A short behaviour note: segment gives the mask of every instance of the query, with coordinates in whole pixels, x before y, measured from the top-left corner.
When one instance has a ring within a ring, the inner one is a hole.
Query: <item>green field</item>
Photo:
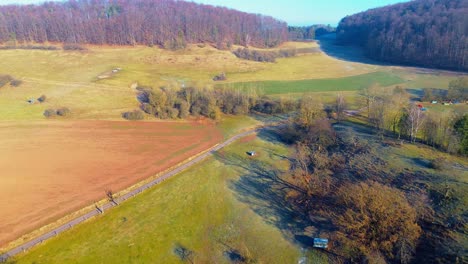
[[[365,88],[373,84],[377,84],[384,87],[402,83],[405,81],[398,76],[387,72],[374,72],[365,74],[342,78],[320,79],[299,80],[293,81],[268,81],[248,82],[244,82],[225,85],[219,85],[218,87],[226,86],[235,88],[254,87],[258,87],[264,94],[269,95],[296,93],[324,92],[353,91]]]
[[[286,169],[289,162],[284,158],[289,152],[285,146],[258,138],[242,140],[222,150],[214,157],[124,203],[100,216],[38,246],[27,253],[18,257],[16,263],[182,263],[173,250],[180,245],[194,252],[194,263],[231,263],[229,255],[234,256],[235,252],[261,263],[296,263],[302,254],[299,246],[291,242],[293,235],[289,229],[293,223],[275,202],[275,193],[264,192],[269,186],[269,174],[277,169]],[[244,151],[256,149],[260,155],[253,159],[249,158]],[[313,253],[308,253],[310,258],[322,259]]]

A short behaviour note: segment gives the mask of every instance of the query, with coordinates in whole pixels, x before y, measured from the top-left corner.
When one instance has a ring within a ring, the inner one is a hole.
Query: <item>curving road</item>
[[[115,198],[113,202],[109,202],[100,207],[95,209],[56,228],[46,233],[27,242],[8,251],[0,256],[0,262],[3,262],[10,258],[35,246],[42,243],[42,242],[59,234],[91,218],[96,216],[130,198],[158,184],[192,166],[200,162],[206,158],[214,154],[215,152],[241,138],[258,132],[261,128],[261,127],[238,134],[223,142],[212,147],[194,158],[184,162],[178,166],[168,171],[152,181],[141,186],[117,198]]]

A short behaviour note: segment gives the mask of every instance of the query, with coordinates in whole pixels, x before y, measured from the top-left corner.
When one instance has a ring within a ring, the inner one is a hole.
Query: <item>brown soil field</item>
[[[222,135],[214,125],[176,122],[77,121],[39,121],[35,122],[0,122],[0,247],[24,234],[105,197],[105,190],[119,191],[174,165],[214,145],[222,140]]]

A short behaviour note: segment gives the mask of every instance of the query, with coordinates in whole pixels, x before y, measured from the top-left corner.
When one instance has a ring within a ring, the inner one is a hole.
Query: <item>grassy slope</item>
[[[196,263],[229,263],[224,253],[231,248],[249,255],[263,263],[296,263],[300,256],[299,249],[286,239],[277,227],[266,223],[268,218],[262,217],[253,211],[253,204],[258,205],[266,202],[250,195],[249,202],[241,202],[239,197],[243,197],[241,188],[236,187],[242,177],[255,177],[239,166],[224,161],[224,155],[231,155],[237,157],[241,163],[249,164],[245,151],[249,149],[259,150],[258,160],[275,167],[286,168],[287,162],[280,156],[287,155],[288,151],[284,146],[267,142],[260,139],[249,141],[240,141],[222,151],[218,158],[211,158],[199,165],[128,201],[98,218],[77,227],[65,234],[51,240],[20,257],[17,263],[141,263],[180,263],[173,252],[175,245],[180,244],[196,252]]]
[[[209,46],[201,47],[192,44],[186,51],[169,51],[156,48],[142,47],[91,47],[88,51],[80,52],[29,50],[0,50],[0,73],[9,74],[24,81],[22,85],[16,88],[7,86],[0,89],[0,120],[20,120],[43,119],[42,112],[48,108],[68,107],[74,112],[72,119],[119,119],[122,112],[136,108],[138,104],[135,97],[135,91],[128,87],[136,80],[142,84],[157,87],[164,85],[179,86],[183,83],[198,85],[213,85],[212,76],[226,71],[230,82],[236,82],[256,80],[287,80],[350,76],[371,71],[371,67],[359,67],[332,59],[322,54],[313,54],[280,60],[276,63],[262,63],[237,59],[230,51],[220,51]],[[98,76],[116,67],[124,69],[110,79],[96,80]],[[25,102],[31,98],[37,98],[43,94],[49,98],[45,104],[30,105]],[[316,44],[300,43],[286,43],[285,47],[302,47]]]

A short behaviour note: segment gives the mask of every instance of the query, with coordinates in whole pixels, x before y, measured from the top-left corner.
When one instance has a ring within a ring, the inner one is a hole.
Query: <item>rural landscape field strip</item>
[[[354,91],[359,90],[374,84],[378,84],[382,86],[388,86],[402,83],[405,81],[398,76],[387,72],[373,72],[364,74],[340,78],[313,79],[286,81],[266,81],[246,82],[218,85],[218,87],[233,86],[234,88],[255,87],[259,87],[265,94],[269,95],[291,93],[319,92],[340,91]]]
[[[200,162],[222,148],[241,138],[255,133],[262,128],[256,128],[258,129],[249,130],[236,135],[225,141],[212,147],[196,157],[185,162],[171,170],[165,173],[156,179],[137,188],[121,196],[116,198],[111,202],[105,204],[95,210],[91,211],[84,215],[74,219],[22,245],[16,247],[1,255],[0,256],[0,262],[4,261],[37,245],[71,228],[108,210],[138,194],[160,183],[194,165]]]

